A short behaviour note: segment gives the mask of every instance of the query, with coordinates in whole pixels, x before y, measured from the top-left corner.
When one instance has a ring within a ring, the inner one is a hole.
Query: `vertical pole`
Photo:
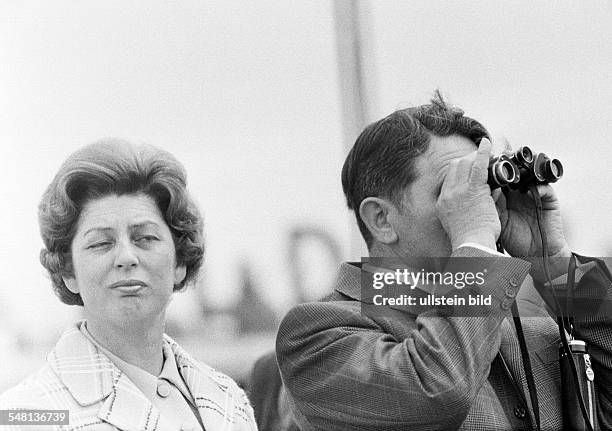
[[[363,62],[363,45],[361,39],[362,34],[360,22],[359,0],[332,0],[334,13],[339,80],[340,97],[342,117],[342,126],[345,155],[349,151],[357,137],[368,121],[368,111]],[[351,214],[350,224],[351,228],[350,237],[350,258],[357,260],[362,256],[367,256],[367,250],[354,219]]]

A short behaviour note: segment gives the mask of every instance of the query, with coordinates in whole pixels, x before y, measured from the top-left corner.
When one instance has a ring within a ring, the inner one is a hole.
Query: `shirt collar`
[[[155,376],[135,365],[128,363],[111,352],[95,340],[86,327],[86,320],[80,324],[80,330],[83,334],[90,341],[108,357],[143,393],[154,393],[157,386],[158,379],[164,379],[171,383],[189,400],[193,403],[193,398],[179,372],[175,357],[171,348],[165,339],[162,346],[163,354],[163,362],[162,369],[159,376]]]

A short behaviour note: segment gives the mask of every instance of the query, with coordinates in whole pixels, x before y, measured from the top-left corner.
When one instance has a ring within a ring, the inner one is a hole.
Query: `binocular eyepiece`
[[[558,159],[551,159],[543,153],[534,153],[528,146],[524,146],[510,154],[503,154],[497,157],[491,159],[488,169],[488,183],[492,190],[499,187],[508,187],[514,190],[526,191],[532,185],[551,183],[558,181],[563,175],[563,167],[561,163]]]

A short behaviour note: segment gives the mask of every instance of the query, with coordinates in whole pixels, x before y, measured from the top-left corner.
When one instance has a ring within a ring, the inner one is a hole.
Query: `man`
[[[345,263],[341,266],[334,294],[321,302],[298,305],[287,314],[280,327],[277,340],[277,357],[292,414],[301,430],[435,430],[457,429],[470,430],[535,429],[538,421],[543,431],[563,429],[561,380],[558,361],[559,329],[551,316],[523,319],[523,332],[529,354],[529,366],[523,363],[510,309],[523,282],[529,274],[541,291],[547,279],[541,259],[528,261],[509,256],[535,257],[543,255],[532,195],[513,191],[505,195],[487,186],[487,170],[491,154],[491,144],[484,126],[449,105],[437,94],[430,104],[398,111],[368,126],[358,138],[343,166],[342,182],[349,208],[353,210],[371,257],[411,259],[426,257],[478,257],[487,262],[487,276],[482,291],[491,295],[492,305],[473,306],[476,317],[450,317],[441,312],[415,315],[406,310],[365,306],[369,299],[362,296],[360,264]],[[602,429],[612,429],[612,326],[604,318],[596,317],[582,321],[575,335],[589,344],[598,396],[599,419]],[[552,279],[566,271],[555,259],[572,255],[563,234],[559,203],[551,185],[540,185],[543,226]],[[596,267],[605,294],[612,292],[608,272]],[[499,255],[495,246],[499,238],[510,256]]]

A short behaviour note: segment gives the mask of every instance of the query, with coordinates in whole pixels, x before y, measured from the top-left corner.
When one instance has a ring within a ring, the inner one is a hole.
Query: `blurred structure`
[[[289,232],[287,264],[291,272],[292,282],[290,287],[293,292],[294,301],[292,305],[309,301],[314,301],[328,294],[333,281],[333,276],[342,259],[339,244],[328,232],[320,228],[301,226],[297,226]]]
[[[351,0],[333,0],[333,7],[338,65],[338,80],[340,92],[340,103],[342,114],[343,143],[347,153],[363,128],[372,120],[369,115],[369,102],[373,97],[373,81],[372,77],[368,80],[365,73],[366,63],[370,57],[371,52],[368,48],[368,44],[364,42],[364,29],[360,22],[369,18],[366,14],[361,13],[362,9],[367,8],[367,2],[363,2]],[[365,246],[355,223],[351,223],[350,247],[352,256],[366,256]],[[368,71],[372,74],[373,65],[368,63]]]
[[[266,303],[259,293],[264,289],[260,286],[255,285],[253,270],[248,261],[244,260],[238,266],[238,271],[241,275],[241,291],[240,298],[234,310],[236,316],[238,321],[238,335],[247,335],[252,333],[265,332],[272,332],[277,328],[278,320],[273,311]]]

